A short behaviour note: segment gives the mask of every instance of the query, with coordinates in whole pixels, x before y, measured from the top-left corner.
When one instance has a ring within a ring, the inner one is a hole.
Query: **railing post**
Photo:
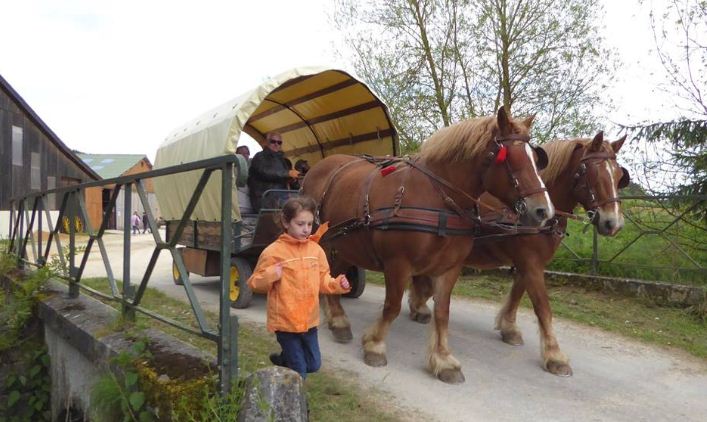
[[[11,253],[12,251],[13,232],[14,227],[13,223],[14,223],[15,206],[15,202],[11,202],[10,211],[10,215],[8,227],[9,242],[7,243],[6,250],[7,253]]]
[[[232,231],[232,211],[233,177],[233,163],[227,163],[221,167],[221,236],[221,293],[220,298],[219,349],[218,354],[220,377],[219,376],[221,397],[227,396],[238,376],[237,355],[237,339],[238,321],[237,316],[230,317],[230,277],[232,242],[233,238]]]
[[[44,195],[41,195],[37,200],[38,234],[38,248],[37,246],[38,253],[36,259],[36,263],[40,266],[44,266],[46,263],[43,256],[43,249],[42,245],[43,243],[43,223],[42,225],[43,217],[43,209]]]
[[[17,238],[16,246],[17,266],[20,269],[24,269],[24,260],[23,262],[24,255],[24,251],[22,246],[24,243],[23,232],[24,234],[24,221],[25,213],[24,215],[25,202],[23,198],[20,202],[20,205],[18,217],[18,231],[16,236]]]
[[[72,298],[78,298],[80,291],[76,278],[77,274],[75,263],[76,247],[75,219],[76,217],[76,196],[78,191],[71,191],[69,194],[68,206],[69,238],[69,289],[68,297]]]
[[[593,243],[591,263],[591,267],[590,272],[594,275],[598,273],[598,234],[596,226],[593,226]]]
[[[130,262],[131,252],[131,237],[132,187],[132,183],[126,183],[124,186],[124,223],[123,268],[123,283],[122,306],[122,312],[124,319],[131,321],[135,321],[135,312],[130,305],[130,301],[133,297],[133,289],[130,282],[131,276]]]

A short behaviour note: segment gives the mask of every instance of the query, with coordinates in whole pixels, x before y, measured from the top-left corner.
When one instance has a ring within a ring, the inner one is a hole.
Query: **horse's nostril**
[[[547,217],[547,210],[544,208],[538,208],[536,211],[536,213],[539,219],[546,219]]]
[[[612,220],[606,220],[604,224],[606,229],[609,231],[611,231],[613,228],[614,224]]]

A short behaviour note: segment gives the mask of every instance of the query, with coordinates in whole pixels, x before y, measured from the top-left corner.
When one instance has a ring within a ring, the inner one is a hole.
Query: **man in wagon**
[[[282,151],[283,143],[281,134],[276,132],[268,132],[266,136],[262,151],[255,154],[251,161],[249,169],[248,184],[252,207],[255,212],[259,211],[261,207],[276,207],[278,204],[263,203],[263,193],[270,189],[288,189],[288,182],[292,179],[296,179],[299,174],[296,170],[291,169],[286,160]],[[272,200],[277,200],[277,198],[272,198]]]

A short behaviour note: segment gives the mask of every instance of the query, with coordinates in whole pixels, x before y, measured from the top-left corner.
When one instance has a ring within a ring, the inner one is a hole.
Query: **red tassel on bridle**
[[[495,164],[500,164],[506,161],[507,157],[508,148],[504,145],[502,145],[499,150],[495,159]]]
[[[393,172],[397,169],[396,167],[391,165],[383,168],[380,171],[382,176],[384,177]]]

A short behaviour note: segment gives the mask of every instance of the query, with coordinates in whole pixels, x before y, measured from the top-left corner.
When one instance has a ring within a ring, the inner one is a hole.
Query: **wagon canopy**
[[[219,156],[234,154],[242,131],[246,133],[262,144],[268,131],[276,131],[282,134],[284,153],[293,163],[302,158],[313,164],[327,156],[340,153],[351,154],[394,155],[398,152],[397,136],[386,106],[364,83],[342,70],[313,67],[303,67],[289,70],[264,82],[252,90],[208,112],[171,133],[157,150],[154,168],[162,168]],[[180,219],[202,171],[155,178],[155,188],[163,218],[169,220]],[[220,178],[212,177],[203,192],[191,219],[220,221]],[[232,216],[235,221],[240,219],[237,200],[234,192]]]

